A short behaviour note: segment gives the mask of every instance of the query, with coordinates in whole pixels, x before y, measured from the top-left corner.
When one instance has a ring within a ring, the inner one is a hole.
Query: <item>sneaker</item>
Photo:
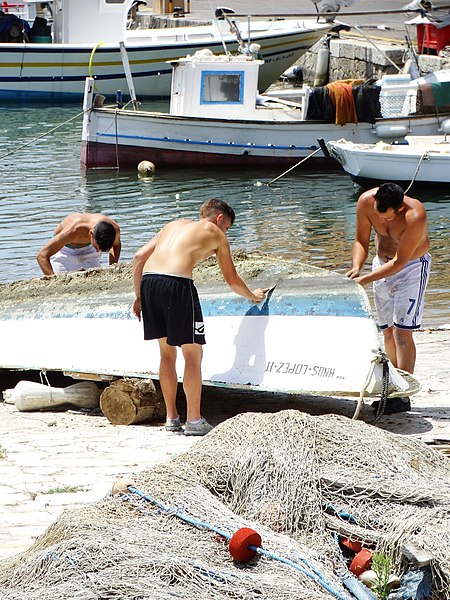
[[[210,432],[214,428],[202,417],[199,423],[194,423],[187,421],[186,422],[184,431],[184,435],[193,436],[203,436]]]
[[[167,419],[165,425],[165,430],[168,431],[174,432],[181,431],[182,429],[181,425],[180,416],[179,416],[175,419]]]
[[[411,410],[411,405],[409,397],[400,397],[396,398],[387,398],[384,410],[382,414],[387,415],[404,412],[407,412]],[[370,406],[377,412],[379,408],[380,401],[374,401]]]

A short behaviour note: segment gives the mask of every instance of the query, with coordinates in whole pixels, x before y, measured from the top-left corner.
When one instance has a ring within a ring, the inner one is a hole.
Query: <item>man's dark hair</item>
[[[114,243],[116,236],[116,230],[113,224],[108,221],[103,220],[98,222],[95,226],[93,230],[93,236],[101,251],[106,252],[110,250]]]
[[[232,226],[235,220],[235,212],[228,204],[223,201],[216,198],[212,198],[207,201],[201,206],[200,211],[200,218],[208,218],[213,217],[221,213],[227,216],[230,220]]]
[[[403,204],[404,196],[404,192],[402,188],[396,184],[391,182],[380,184],[377,191],[374,195],[377,212],[384,213],[390,208],[397,212]]]

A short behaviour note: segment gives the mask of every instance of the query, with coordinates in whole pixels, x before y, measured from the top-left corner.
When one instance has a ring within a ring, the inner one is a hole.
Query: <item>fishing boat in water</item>
[[[381,395],[383,384],[392,396],[413,394],[410,380],[392,366],[383,353],[381,343],[364,289],[348,278],[326,270],[278,258],[266,259],[258,255],[251,263],[251,269],[260,274],[252,280],[251,286],[273,287],[259,306],[252,304],[216,281],[221,278],[217,267],[211,267],[210,281],[194,273],[203,310],[206,338],[202,368],[203,383],[207,385],[290,394],[345,395],[364,397]],[[142,326],[131,311],[133,301],[131,271],[126,278],[113,277],[124,267],[120,264],[110,268],[0,285],[0,335],[3,342],[0,348],[0,369],[59,371],[78,379],[108,380],[125,377],[157,379],[159,366],[158,341],[143,341]],[[183,378],[184,361],[179,357],[176,365],[179,381]],[[242,272],[246,267],[238,261],[237,268]]]
[[[118,89],[127,90],[119,43],[124,42],[136,91],[140,98],[170,96],[171,68],[167,63],[206,47],[216,54],[222,52],[225,44],[230,51],[237,51],[239,44],[238,37],[260,44],[264,65],[260,72],[259,89],[264,90],[313,45],[336,26],[331,20],[297,19],[293,18],[241,20],[224,18],[214,19],[210,24],[163,28],[127,29],[127,16],[134,0],[60,0],[47,3],[52,11],[52,22],[38,16],[32,21],[31,17],[36,16],[36,1],[24,0],[20,5],[15,4],[0,15],[0,101],[28,102],[71,101],[82,100],[85,77],[90,74],[105,94],[115,94]],[[23,8],[19,19],[13,12],[19,6]]]
[[[125,105],[120,101],[109,105],[101,86],[90,77],[86,80],[81,162],[87,168],[135,168],[143,160],[153,162],[157,168],[173,166],[182,167],[213,165],[222,168],[247,168],[272,166],[289,167],[306,158],[311,158],[311,164],[337,164],[333,159],[320,153],[319,138],[325,142],[345,138],[356,143],[401,140],[407,135],[434,135],[450,129],[450,111],[419,112],[417,108],[418,84],[408,75],[383,77],[379,82],[362,84],[355,86],[342,82],[336,82],[316,89],[307,85],[284,92],[281,88],[260,95],[259,74],[265,63],[260,57],[258,44],[250,44],[241,53],[216,55],[206,49],[172,62],[173,71],[169,113],[141,110],[130,72],[128,80],[133,101]],[[351,101],[353,109],[345,115],[339,107]],[[402,84],[393,85],[400,79]]]
[[[407,136],[402,143],[389,143],[379,142],[375,144],[357,144],[344,139],[328,142],[327,147],[331,155],[336,159],[355,182],[364,187],[371,187],[383,181],[392,181],[405,188],[410,186],[432,188],[450,188],[450,143],[446,135],[441,136]]]

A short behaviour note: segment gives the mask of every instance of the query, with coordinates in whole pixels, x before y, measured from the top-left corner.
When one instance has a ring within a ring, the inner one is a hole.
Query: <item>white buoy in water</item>
[[[155,164],[150,161],[144,160],[139,163],[137,168],[139,174],[148,177],[154,175],[156,169]]]

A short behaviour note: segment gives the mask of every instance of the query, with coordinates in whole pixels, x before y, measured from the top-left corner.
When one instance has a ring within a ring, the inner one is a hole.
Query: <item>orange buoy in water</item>
[[[256,550],[248,548],[253,545],[256,548],[261,547],[262,538],[255,530],[245,527],[236,531],[229,541],[229,551],[233,558],[239,562],[244,563],[248,562],[256,555]]]

